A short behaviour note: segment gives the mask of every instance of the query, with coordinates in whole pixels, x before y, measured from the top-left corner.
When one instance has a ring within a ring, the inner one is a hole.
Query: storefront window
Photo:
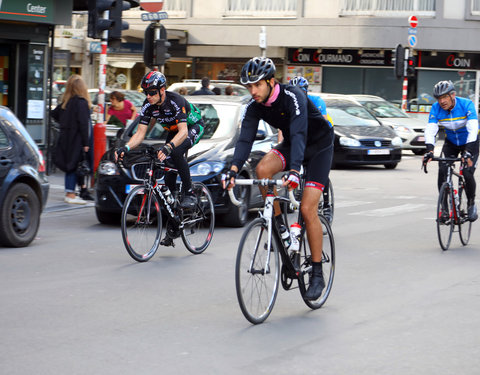
[[[397,101],[401,99],[402,91],[402,81],[395,78],[392,69],[388,68],[363,68],[341,67],[327,67],[323,66],[322,91],[327,93],[350,94],[364,94],[375,95],[391,101]]]

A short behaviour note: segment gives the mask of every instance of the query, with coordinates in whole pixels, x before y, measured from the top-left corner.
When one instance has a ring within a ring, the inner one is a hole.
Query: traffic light
[[[410,56],[407,62],[407,77],[410,78],[414,78],[416,74],[416,68],[415,70],[416,64],[416,57],[414,56]]]
[[[122,20],[122,12],[131,8],[131,6],[129,2],[121,0],[116,0],[113,5],[113,7],[110,11],[109,18],[112,22],[112,27],[109,33],[109,40],[121,39],[122,30],[125,30],[129,28],[129,24],[125,21]]]
[[[400,44],[399,43],[394,51],[394,57],[392,58],[392,62],[394,66],[394,73],[397,79],[400,79],[404,77],[405,61],[405,48]]]
[[[104,12],[111,9],[116,1],[114,0],[88,0],[88,31],[87,33],[88,37],[95,39],[101,39],[103,30],[108,30],[112,27],[113,23],[112,19],[103,18]]]
[[[160,39],[155,41],[156,61],[156,65],[164,65],[165,63],[171,56],[168,52],[168,48],[172,45],[171,44],[167,39]]]

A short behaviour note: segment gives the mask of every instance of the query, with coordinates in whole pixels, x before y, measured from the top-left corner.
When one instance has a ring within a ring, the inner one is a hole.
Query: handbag
[[[76,171],[77,176],[79,177],[83,177],[87,176],[91,174],[91,170],[85,151],[82,151],[82,158],[79,162]]]

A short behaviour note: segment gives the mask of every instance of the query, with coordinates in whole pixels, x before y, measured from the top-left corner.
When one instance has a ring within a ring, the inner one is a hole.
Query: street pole
[[[402,102],[401,109],[405,112],[407,111],[408,91],[408,85],[407,68],[408,64],[409,53],[409,49],[407,48],[406,47],[405,52],[404,61],[408,63],[404,64],[404,77],[402,91]]]
[[[107,58],[108,34],[108,30],[104,30],[102,33],[101,44],[101,49],[99,65],[99,80],[98,103],[97,120],[93,130],[94,142],[94,171],[96,171],[102,156],[106,150],[106,127],[104,123],[105,105],[106,70]],[[105,11],[102,18],[109,19],[109,11]]]
[[[261,30],[259,34],[259,46],[260,48],[262,53],[262,57],[266,57],[267,39],[266,31],[266,27],[265,26],[261,26]]]

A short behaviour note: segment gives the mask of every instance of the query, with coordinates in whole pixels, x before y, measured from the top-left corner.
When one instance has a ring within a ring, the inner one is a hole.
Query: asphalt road
[[[334,185],[336,208],[333,228],[336,242],[337,270],[331,297],[320,310],[312,311],[303,303],[297,290],[280,291],[272,314],[264,324],[253,327],[241,314],[235,295],[234,270],[236,249],[243,230],[217,226],[212,244],[203,255],[193,256],[178,242],[176,248],[160,248],[152,260],[144,264],[135,263],[124,250],[119,227],[99,225],[92,206],[66,210],[56,192],[43,215],[38,237],[30,247],[22,249],[0,249],[0,374],[399,374],[477,374],[480,363],[480,238],[475,223],[469,246],[462,247],[456,232],[450,250],[443,252],[438,244],[434,219],[437,196],[435,164],[427,175],[420,171],[420,157],[407,155],[395,170],[373,167],[335,170],[330,174]]]

